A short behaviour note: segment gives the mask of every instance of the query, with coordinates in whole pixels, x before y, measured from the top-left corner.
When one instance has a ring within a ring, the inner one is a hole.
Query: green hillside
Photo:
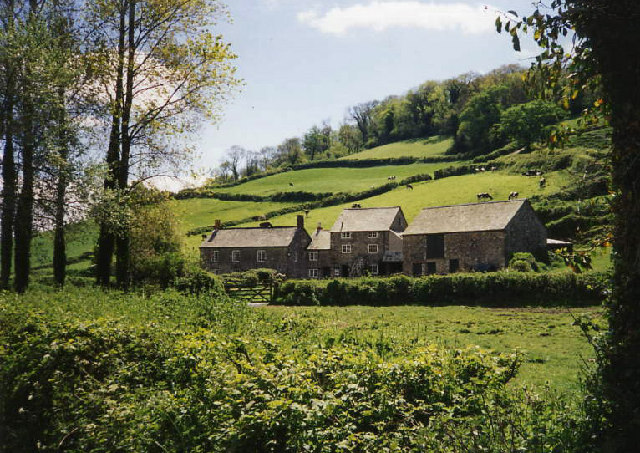
[[[381,159],[404,157],[412,157],[421,158],[432,157],[445,154],[451,147],[453,143],[453,139],[440,136],[434,136],[426,139],[416,139],[401,141],[368,149],[354,154],[343,157],[341,160]]]

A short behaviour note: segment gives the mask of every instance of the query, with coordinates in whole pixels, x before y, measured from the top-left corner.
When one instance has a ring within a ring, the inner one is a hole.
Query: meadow
[[[423,158],[443,155],[450,149],[453,144],[453,139],[441,136],[434,136],[427,139],[415,139],[396,142],[389,144],[376,147],[346,156],[341,158],[341,160],[379,159],[405,157],[410,157]]]

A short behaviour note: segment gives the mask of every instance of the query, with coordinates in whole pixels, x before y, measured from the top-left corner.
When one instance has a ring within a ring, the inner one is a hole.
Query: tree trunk
[[[125,53],[125,19],[126,15],[125,4],[121,2],[119,14],[118,65],[116,78],[115,97],[112,118],[112,123],[106,160],[107,172],[104,183],[105,192],[117,189],[117,167],[120,154],[120,123],[122,111],[123,91],[123,77]],[[109,285],[111,270],[111,264],[114,252],[116,236],[108,221],[102,221],[100,225],[96,261],[96,277],[98,284],[105,286]]]
[[[2,174],[3,185],[2,194],[2,205],[0,239],[0,289],[8,289],[12,262],[15,207],[16,187],[17,183],[14,152],[14,118],[15,76],[11,62],[7,60],[5,64],[6,77],[5,100],[3,107],[4,123],[4,144]],[[7,29],[12,30],[14,21],[14,2],[10,0],[7,6]]]
[[[640,214],[640,89],[638,85],[640,78],[640,43],[638,38],[637,21],[640,16],[640,3],[634,0],[576,0],[571,3],[578,15],[577,24],[584,26],[578,30],[589,37],[598,66],[603,78],[603,85],[611,110],[611,124],[613,128],[613,184],[618,193],[615,204],[614,257],[614,271],[613,294],[609,315],[609,330],[607,356],[602,375],[606,396],[610,406],[609,431],[602,451],[621,452],[637,451],[640,435],[640,242],[639,238]]]
[[[60,286],[64,285],[66,274],[66,249],[64,225],[65,215],[65,202],[66,188],[68,180],[67,175],[67,160],[69,155],[67,134],[66,133],[66,118],[64,106],[64,90],[60,89],[58,95],[60,106],[58,129],[58,133],[60,160],[57,177],[56,198],[56,205],[53,250],[53,265],[54,281]]]
[[[126,71],[126,78],[121,132],[122,148],[120,160],[118,167],[118,185],[123,194],[128,191],[128,183],[130,167],[131,141],[130,128],[129,130],[131,116],[135,62],[135,50],[136,45],[135,40],[136,0],[129,0],[128,39],[128,43],[127,47],[128,55]],[[116,239],[116,277],[118,285],[124,289],[128,289],[130,282],[130,230],[129,225],[123,225],[120,233]]]

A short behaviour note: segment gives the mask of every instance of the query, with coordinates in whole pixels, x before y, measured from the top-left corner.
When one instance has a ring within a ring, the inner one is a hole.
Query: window
[[[231,261],[234,262],[239,262],[240,260],[240,251],[238,250],[233,250],[231,256]]]
[[[351,253],[352,250],[351,245],[352,244],[343,244],[342,247],[342,253]]]
[[[370,271],[371,275],[378,275],[379,271],[378,268],[378,264],[374,264],[370,265]]]
[[[413,276],[421,276],[423,273],[423,264],[421,263],[413,263]]]
[[[378,238],[378,232],[368,232],[368,238],[372,239],[377,238]]]
[[[457,259],[451,259],[449,262],[449,271],[452,273],[457,272],[459,269],[459,260]]]
[[[444,234],[430,234],[426,236],[426,258],[444,258]]]
[[[318,261],[318,252],[312,251],[310,252],[309,253],[309,261]]]
[[[317,268],[312,268],[308,269],[308,276],[311,278],[318,278],[319,275],[318,270]]]
[[[350,239],[351,237],[351,232],[341,232],[341,239]]]
[[[215,263],[219,262],[219,251],[213,251],[212,258],[212,262]]]
[[[427,262],[426,265],[426,273],[429,274],[435,274],[436,272],[436,263],[434,262]]]
[[[258,250],[257,253],[257,262],[266,262],[267,258],[266,250]]]
[[[378,245],[376,244],[368,244],[368,253],[378,253]]]

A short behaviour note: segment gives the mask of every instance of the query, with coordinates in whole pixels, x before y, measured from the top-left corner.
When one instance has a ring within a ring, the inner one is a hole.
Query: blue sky
[[[244,88],[223,108],[223,116],[216,125],[204,125],[195,146],[201,155],[196,167],[216,167],[225,151],[234,144],[255,150],[268,145],[276,145],[288,137],[301,135],[313,125],[329,119],[335,127],[342,120],[348,106],[393,94],[401,94],[427,80],[441,80],[470,71],[483,73],[507,63],[518,63],[528,66],[535,49],[529,44],[523,44],[523,52],[515,53],[507,36],[497,34],[493,25],[497,10],[532,11],[531,0],[500,0],[489,3],[461,0],[346,0],[324,1],[298,0],[234,0],[227,5],[233,21],[218,27],[237,55],[238,76],[244,80]]]

